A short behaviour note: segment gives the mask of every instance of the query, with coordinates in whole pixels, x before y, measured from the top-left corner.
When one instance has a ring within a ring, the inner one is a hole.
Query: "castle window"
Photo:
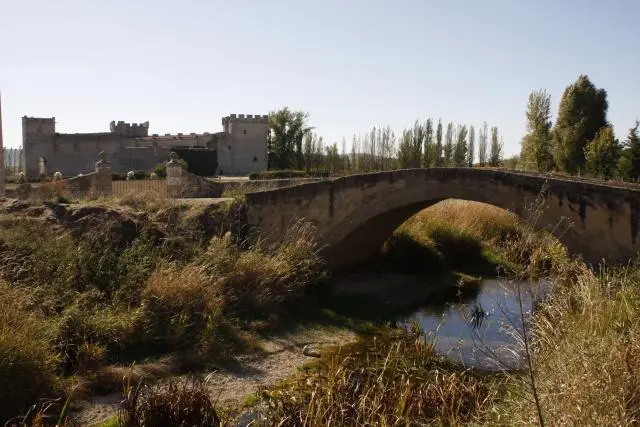
[[[245,129],[243,129],[242,133],[245,134],[247,134],[247,130]]]
[[[258,160],[257,156],[254,156],[253,158],[253,162],[256,163],[258,162]]]
[[[228,150],[231,150],[231,145],[228,145]]]

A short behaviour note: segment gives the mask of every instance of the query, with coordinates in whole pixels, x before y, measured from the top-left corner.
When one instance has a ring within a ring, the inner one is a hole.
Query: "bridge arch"
[[[343,177],[334,180],[247,194],[249,222],[265,235],[275,240],[281,238],[292,221],[306,217],[317,225],[319,241],[325,246],[324,255],[332,266],[337,267],[351,265],[365,260],[374,255],[391,233],[407,219],[424,208],[445,199],[453,198],[488,203],[524,216],[525,210],[537,200],[543,201],[536,226],[554,231],[571,252],[583,255],[588,262],[627,260],[640,248],[637,237],[640,189],[613,187],[602,183],[574,181],[542,176],[525,175],[501,171],[476,169],[435,168],[402,170]],[[557,227],[562,220],[566,226]]]

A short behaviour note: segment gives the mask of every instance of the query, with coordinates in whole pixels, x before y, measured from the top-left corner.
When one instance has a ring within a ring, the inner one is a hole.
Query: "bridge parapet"
[[[325,255],[331,263],[336,265],[353,264],[367,259],[377,251],[392,232],[408,218],[422,209],[441,200],[453,198],[489,203],[514,212],[523,217],[527,217],[527,208],[537,201],[542,201],[535,226],[555,233],[571,252],[583,255],[587,261],[596,262],[605,259],[612,261],[623,261],[634,255],[640,248],[638,240],[638,221],[640,214],[640,188],[622,188],[601,183],[570,180],[546,176],[535,176],[495,170],[460,168],[433,168],[429,169],[412,169],[348,176],[328,181],[247,194],[249,223],[272,240],[279,240],[293,221],[305,218],[316,225],[320,242],[326,246]]]

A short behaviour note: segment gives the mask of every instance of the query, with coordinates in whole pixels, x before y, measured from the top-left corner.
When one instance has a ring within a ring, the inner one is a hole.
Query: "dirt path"
[[[305,345],[312,345],[316,350],[344,344],[355,341],[356,335],[352,332],[341,329],[316,328],[272,337],[260,342],[261,352],[239,356],[233,367],[206,374],[210,374],[209,382],[213,400],[226,407],[240,404],[248,395],[257,391],[261,388],[271,386],[292,374],[300,367],[315,359],[303,355],[302,350]],[[78,412],[74,416],[74,421],[77,425],[88,426],[96,425],[116,415],[121,397],[118,392],[103,396],[97,396],[90,400],[80,404]]]

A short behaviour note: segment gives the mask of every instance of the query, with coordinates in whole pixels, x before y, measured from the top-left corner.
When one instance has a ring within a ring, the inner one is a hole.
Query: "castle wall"
[[[23,142],[26,174],[30,177],[40,176],[44,162],[47,175],[51,176],[54,172],[59,171],[65,176],[72,176],[89,173],[93,170],[95,161],[101,151],[106,153],[112,166],[112,171],[121,173],[133,170],[142,170],[151,171],[157,165],[167,159],[172,148],[177,147],[199,147],[218,150],[218,173],[229,175],[242,175],[267,169],[267,149],[266,145],[267,123],[267,116],[232,115],[223,119],[224,132],[199,134],[154,135],[148,136],[148,122],[140,124],[131,124],[120,121],[110,123],[110,132],[71,134],[61,134],[55,132],[55,118],[35,118],[23,117]]]

